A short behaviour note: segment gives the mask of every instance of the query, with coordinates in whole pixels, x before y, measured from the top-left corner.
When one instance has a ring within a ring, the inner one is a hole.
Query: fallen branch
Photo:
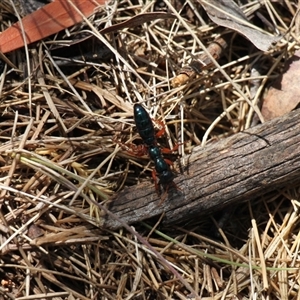
[[[118,194],[109,205],[109,209],[120,218],[130,224],[166,213],[164,219],[165,224],[181,223],[204,214],[208,214],[220,209],[227,205],[249,200],[256,198],[268,192],[300,183],[300,109],[284,116],[232,136],[203,148],[198,148],[182,162],[182,166],[186,161],[186,167],[182,167],[184,172],[175,179],[176,184],[181,188],[181,194],[176,193],[169,195],[167,199],[162,205],[158,207],[159,199],[151,182],[128,188]],[[121,227],[117,221],[106,218],[103,222],[103,226],[111,229]]]

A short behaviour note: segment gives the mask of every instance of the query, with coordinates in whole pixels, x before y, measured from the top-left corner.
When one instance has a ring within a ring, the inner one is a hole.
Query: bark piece
[[[15,50],[24,46],[24,41],[22,33],[22,27],[25,31],[26,43],[29,44],[33,43],[67,28],[83,20],[82,14],[87,17],[94,13],[97,8],[105,6],[105,0],[75,0],[69,1],[57,0],[44,6],[31,14],[25,16],[22,20],[22,25],[18,22],[14,24],[1,33],[0,34],[0,51],[6,53]],[[77,8],[81,13],[81,14],[77,12]]]
[[[147,219],[165,213],[164,224],[182,223],[223,208],[224,206],[253,199],[270,191],[279,189],[283,187],[300,183],[300,109],[284,116],[242,132],[201,149],[197,149],[190,155],[185,158],[187,165],[182,174],[174,180],[181,190],[181,195],[175,192],[167,198],[161,206],[158,205],[159,199],[151,182],[128,188],[119,193],[109,204],[110,211],[129,224]],[[103,220],[103,226],[112,229],[120,227],[119,222],[108,218]]]

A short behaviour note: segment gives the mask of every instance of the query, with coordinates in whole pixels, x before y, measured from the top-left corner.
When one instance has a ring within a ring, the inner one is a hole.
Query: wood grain
[[[300,183],[300,109],[286,115],[232,136],[203,148],[196,148],[192,154],[187,156],[182,160],[183,172],[175,178],[175,182],[181,188],[181,193],[169,193],[167,200],[160,206],[158,204],[160,200],[154,190],[153,183],[149,182],[128,188],[119,193],[110,203],[108,209],[124,221],[130,224],[166,213],[163,222],[167,224],[179,224],[223,208],[228,205],[232,205],[244,201],[250,201],[268,192]],[[110,229],[121,227],[118,222],[107,217],[103,219],[103,226]]]

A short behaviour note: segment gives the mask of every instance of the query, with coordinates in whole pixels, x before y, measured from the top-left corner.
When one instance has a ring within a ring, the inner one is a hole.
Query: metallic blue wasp
[[[143,141],[147,146],[155,145],[157,144],[156,139],[154,127],[151,119],[149,115],[145,109],[139,104],[135,104],[134,107],[134,118],[137,130]]]
[[[154,180],[157,193],[159,194],[159,186],[160,184],[164,186],[167,193],[169,187],[172,185],[177,188],[176,184],[172,181],[175,177],[174,173],[171,171],[170,166],[171,162],[163,158],[161,151],[157,143],[154,127],[151,119],[149,115],[145,109],[139,104],[134,104],[134,117],[136,125],[138,132],[142,139],[146,147],[148,153],[155,166],[155,171],[152,172],[152,176]],[[156,178],[156,177],[160,178],[158,184]]]

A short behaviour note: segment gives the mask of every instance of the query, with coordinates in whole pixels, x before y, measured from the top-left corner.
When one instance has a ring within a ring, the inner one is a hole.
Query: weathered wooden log
[[[118,194],[109,205],[109,210],[126,222],[130,224],[160,215],[165,212],[164,220],[165,224],[182,223],[205,214],[209,214],[226,206],[254,199],[268,192],[300,183],[300,109],[286,115],[232,136],[203,148],[195,148],[192,154],[188,156],[182,161],[183,173],[175,178],[175,182],[182,191],[169,193],[167,199],[159,206],[160,201],[151,182],[127,188]],[[122,226],[117,221],[107,217],[103,222],[104,227],[112,229]]]

